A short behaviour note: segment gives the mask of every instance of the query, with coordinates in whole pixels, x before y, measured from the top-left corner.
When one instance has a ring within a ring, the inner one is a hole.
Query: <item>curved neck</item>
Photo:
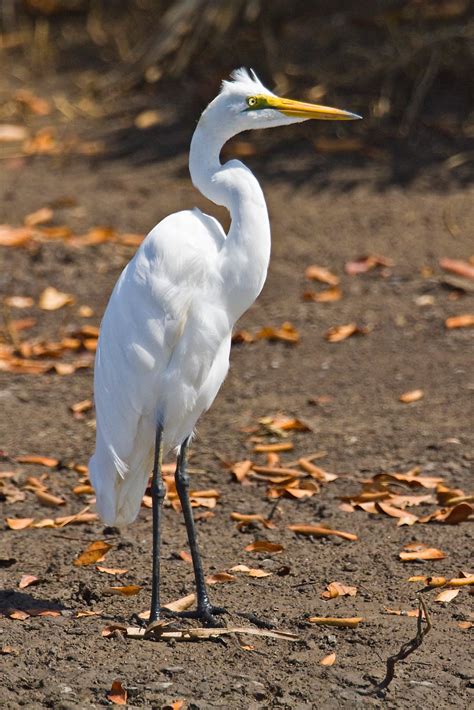
[[[270,228],[267,209],[263,193],[257,180],[248,168],[239,161],[232,160],[222,165],[220,161],[220,153],[223,146],[233,135],[224,123],[218,124],[214,121],[210,121],[204,111],[191,141],[189,166],[192,182],[203,195],[213,202],[228,208],[231,218],[231,225],[225,242],[220,253],[220,267],[228,308],[235,322],[253,302],[260,292],[265,281],[270,255]]]

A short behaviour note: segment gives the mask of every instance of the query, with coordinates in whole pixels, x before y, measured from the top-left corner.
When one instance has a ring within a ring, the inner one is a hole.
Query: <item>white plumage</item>
[[[270,255],[270,228],[264,197],[257,180],[243,164],[235,159],[221,166],[219,155],[223,144],[232,136],[244,130],[295,123],[311,118],[351,119],[357,116],[344,112],[278,98],[244,69],[233,73],[233,81],[224,82],[220,93],[202,114],[191,143],[190,170],[194,185],[211,200],[228,208],[232,221],[228,236],[216,220],[197,209],[176,213],[166,218],[151,231],[121,275],[113,291],[103,319],[96,358],[94,387],[97,418],[96,450],[90,462],[90,476],[97,495],[97,509],[106,523],[120,525],[130,523],[137,516],[152,466],[157,423],[163,428],[163,452],[181,445],[192,433],[199,416],[211,405],[227,373],[232,329],[236,321],[257,297],[264,283]]]

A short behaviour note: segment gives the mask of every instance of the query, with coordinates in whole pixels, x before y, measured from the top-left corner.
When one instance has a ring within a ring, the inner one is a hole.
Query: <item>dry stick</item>
[[[402,645],[398,653],[387,658],[387,668],[385,678],[379,683],[372,688],[359,691],[360,694],[367,695],[377,694],[388,687],[394,678],[396,663],[403,660],[413,653],[422,643],[424,638],[432,628],[430,619],[422,596],[418,596],[419,608],[418,606],[417,629],[416,636],[409,641]],[[424,617],[427,624],[423,625],[423,617]]]

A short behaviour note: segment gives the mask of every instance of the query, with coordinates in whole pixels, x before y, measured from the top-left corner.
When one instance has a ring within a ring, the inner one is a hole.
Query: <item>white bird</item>
[[[162,456],[172,449],[177,451],[176,485],[185,520],[194,567],[197,596],[197,611],[187,613],[208,623],[215,623],[214,614],[224,611],[210,604],[196,539],[196,533],[188,494],[189,482],[185,467],[187,446],[199,416],[210,407],[228,371],[232,329],[237,320],[257,298],[265,282],[270,255],[271,240],[268,213],[260,185],[249,169],[237,159],[221,164],[219,155],[224,144],[233,136],[245,130],[286,125],[311,119],[350,120],[361,118],[349,112],[278,97],[262,85],[255,73],[240,69],[233,72],[231,81],[224,81],[220,93],[203,112],[191,141],[189,167],[193,185],[209,200],[230,210],[231,225],[227,235],[216,219],[195,208],[170,215],[152,229],[118,279],[102,320],[95,365],[94,390],[97,424],[96,447],[89,466],[91,480],[97,494],[97,510],[106,524],[119,526],[130,523],[137,517],[152,467],[153,531],[153,561],[150,623],[160,617],[159,585],[160,519],[165,491],[161,473]]]

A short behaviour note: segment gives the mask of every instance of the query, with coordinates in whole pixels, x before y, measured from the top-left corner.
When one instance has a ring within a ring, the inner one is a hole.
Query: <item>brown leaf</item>
[[[256,340],[255,336],[248,331],[244,330],[240,330],[233,333],[232,342],[234,344],[248,343],[252,343]]]
[[[325,339],[329,342],[333,343],[340,342],[355,334],[359,331],[358,327],[356,323],[351,323],[343,325],[334,326],[328,329],[325,335]]]
[[[93,405],[92,400],[88,399],[86,399],[78,402],[70,406],[71,411],[75,413],[82,413],[91,409]]]
[[[379,255],[369,255],[361,257],[356,260],[346,263],[344,268],[346,273],[350,275],[355,275],[367,272],[377,266],[388,267],[393,266],[393,261]]]
[[[247,459],[247,460],[240,461],[235,463],[230,470],[238,482],[242,483],[245,480],[252,467],[252,461]]]
[[[276,430],[281,432],[290,431],[299,431],[306,432],[311,431],[311,428],[304,422],[297,418],[283,417],[265,417],[260,419],[260,423],[264,424],[271,432]]]
[[[15,648],[9,645],[5,645],[1,647],[0,652],[1,655],[15,655],[15,656],[19,655],[19,651]]]
[[[105,567],[100,565],[96,565],[96,570],[97,570],[104,573],[113,575],[124,574],[128,572],[128,569],[124,568],[113,568]]]
[[[288,525],[287,528],[298,534],[319,536],[336,536],[351,541],[356,541],[359,537],[354,534],[336,530],[321,526],[309,524],[294,524],[292,525]]]
[[[188,552],[184,551],[181,551],[178,553],[180,558],[184,561],[189,564],[192,564],[192,557]]]
[[[424,393],[422,389],[414,389],[416,390],[411,390],[404,393],[400,395],[399,400],[404,403],[412,403],[420,400],[424,397]]]
[[[272,576],[272,572],[260,569],[254,568],[250,568],[245,565],[237,565],[232,567],[230,571],[243,573],[251,577],[258,578],[263,578],[268,576]]]
[[[43,207],[36,211],[27,215],[24,220],[24,224],[31,227],[51,221],[53,217],[53,210],[49,207]]]
[[[409,543],[404,546],[404,551],[400,552],[399,556],[402,561],[434,560],[439,559],[444,559],[447,555],[440,550],[435,548],[431,548],[421,543]]]
[[[334,287],[339,285],[340,281],[339,277],[335,275],[331,272],[325,267],[320,266],[316,265],[310,265],[305,271],[305,278],[312,280],[316,280]]]
[[[120,680],[114,680],[112,684],[111,690],[106,695],[107,699],[112,703],[118,705],[127,705],[127,698],[128,698],[126,689],[123,686]]]
[[[384,608],[384,613],[392,615],[403,616],[413,617],[418,618],[419,614],[419,610],[418,609],[408,610],[400,610],[392,609],[385,607]]]
[[[66,501],[62,498],[49,493],[43,490],[36,490],[35,493],[39,501],[43,504],[52,507],[56,507],[64,505]]]
[[[420,582],[424,583],[426,587],[434,588],[446,585],[447,581],[446,577],[437,577],[418,575],[420,576],[413,576],[408,579],[409,582]]]
[[[19,585],[18,583],[18,588],[21,589],[27,588],[28,586],[36,584],[40,582],[41,580],[37,577],[33,575],[23,575],[20,580]]]
[[[461,314],[463,315],[449,317],[445,321],[445,327],[448,329],[462,328],[474,326],[474,314]]]
[[[229,582],[233,582],[237,579],[235,576],[226,572],[219,572],[214,574],[206,576],[206,582],[209,584],[220,584]]]
[[[77,495],[89,495],[94,494],[94,490],[90,484],[79,484],[73,488],[73,493]]]
[[[338,582],[332,582],[327,585],[326,591],[321,593],[321,597],[328,600],[342,596],[355,596],[357,593],[357,587],[352,586],[348,586]]]
[[[4,224],[0,226],[0,246],[9,247],[21,247],[28,243],[32,237],[32,228],[26,227],[21,227],[15,228],[8,225]]]
[[[256,338],[259,339],[266,339],[271,341],[276,340],[280,340],[291,344],[295,344],[299,342],[300,336],[298,332],[292,324],[288,322],[284,322],[280,328],[268,327],[264,327],[257,333]]]
[[[257,453],[280,452],[289,451],[293,450],[294,446],[291,441],[287,441],[283,442],[268,444],[259,444],[255,445],[254,450]]]
[[[28,464],[32,464],[41,465],[50,468],[55,468],[59,465],[59,460],[54,458],[38,455],[24,455],[15,457],[18,463]]]
[[[254,552],[258,553],[263,552],[271,554],[275,554],[283,552],[284,547],[280,544],[264,540],[258,540],[252,543],[251,543],[244,548],[245,551],[250,552]]]
[[[105,541],[100,540],[91,543],[72,563],[76,566],[85,566],[94,564],[103,561],[107,552],[113,547]]]
[[[70,294],[58,291],[55,287],[47,287],[40,295],[38,303],[39,307],[44,310],[51,311],[59,309],[74,302],[74,297]]]
[[[101,636],[105,638],[112,637],[110,636],[115,636],[117,632],[121,632],[124,634],[126,634],[127,627],[123,624],[117,623],[112,624],[108,625],[101,630]]]
[[[142,587],[137,585],[130,585],[126,586],[113,586],[107,587],[103,589],[103,594],[110,595],[128,596],[132,596],[137,594],[141,591]]]
[[[321,482],[330,482],[335,480],[339,477],[335,474],[328,472],[312,463],[311,461],[304,457],[298,459],[298,465],[305,471],[310,474],[311,477]]]
[[[28,296],[9,296],[11,297],[6,297],[4,302],[10,307],[15,308],[21,309],[28,308],[34,306],[34,299]]]
[[[26,620],[30,616],[27,612],[20,610],[15,610],[8,613],[8,617],[15,620]]]
[[[411,525],[415,524],[419,520],[418,516],[404,510],[400,509],[395,506],[388,503],[384,501],[378,501],[375,503],[376,509],[392,517],[398,518],[398,525]]]
[[[336,653],[334,652],[329,654],[322,658],[319,662],[320,665],[325,666],[333,666],[336,660]]]
[[[31,518],[7,518],[6,523],[9,528],[13,530],[21,530],[29,527],[35,520]]]
[[[326,626],[344,627],[349,628],[353,628],[358,627],[359,623],[363,621],[363,617],[350,617],[346,618],[326,617],[309,617],[308,621],[315,624]]]
[[[314,291],[307,290],[304,292],[302,297],[304,301],[310,301],[314,302],[323,303],[335,302],[341,300],[342,296],[342,291],[339,287],[335,286],[336,287],[331,287],[318,292]]]
[[[474,622],[468,621],[459,621],[458,623],[458,627],[463,630],[468,630],[474,627]]]
[[[440,267],[446,270],[456,274],[463,277],[470,279],[474,279],[474,266],[469,263],[465,261],[454,259],[447,258],[443,258],[439,260]]]
[[[260,514],[243,514],[236,512],[232,512],[230,516],[232,520],[239,522],[238,528],[255,522],[260,523],[267,529],[272,529],[276,527],[275,524],[265,518]]]
[[[448,603],[454,599],[459,593],[461,589],[447,589],[440,592],[436,597],[434,601],[441,603]]]

